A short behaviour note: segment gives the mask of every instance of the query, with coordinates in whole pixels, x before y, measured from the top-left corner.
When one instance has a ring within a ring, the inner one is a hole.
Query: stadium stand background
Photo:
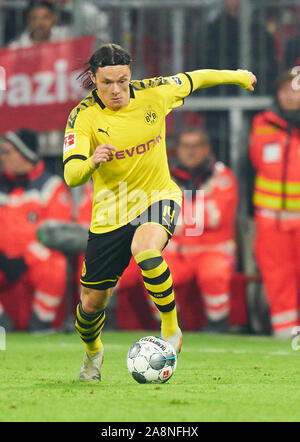
[[[257,332],[266,332],[268,328],[267,311],[252,250],[253,226],[251,197],[253,184],[253,173],[247,153],[250,127],[253,116],[270,105],[274,79],[278,73],[297,64],[300,56],[299,33],[300,0],[158,0],[147,1],[140,0],[62,0],[54,2],[59,17],[58,24],[69,26],[73,37],[92,34],[96,36],[96,44],[113,40],[131,51],[134,57],[133,78],[141,78],[173,74],[187,70],[206,68],[244,68],[254,71],[259,80],[256,92],[252,95],[242,90],[235,91],[235,96],[229,86],[213,88],[209,91],[201,91],[186,100],[184,106],[168,117],[168,145],[170,156],[177,137],[184,126],[201,125],[210,128],[215,152],[218,158],[232,168],[239,180],[240,203],[238,212],[239,254],[239,270],[249,276],[247,287],[248,310],[252,329]],[[25,12],[28,1],[0,0],[0,46],[5,47],[26,28]],[[63,134],[43,133],[40,151],[51,171],[62,175],[61,150]],[[76,189],[73,194],[76,206],[82,191]],[[214,41],[211,37],[215,25],[220,29]]]

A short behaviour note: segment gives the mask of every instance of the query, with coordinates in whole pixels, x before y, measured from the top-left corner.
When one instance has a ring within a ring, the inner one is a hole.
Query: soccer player
[[[82,293],[77,309],[76,328],[85,346],[86,350],[79,376],[81,380],[101,380],[100,370],[103,360],[103,348],[101,333],[105,319],[105,308],[119,279],[133,256],[141,270],[145,285],[161,316],[161,337],[173,345],[178,354],[182,343],[182,334],[178,324],[171,273],[161,253],[173,233],[181,204],[181,190],[171,179],[168,167],[165,140],[165,117],[174,108],[183,104],[183,100],[194,90],[219,84],[235,84],[252,92],[257,79],[250,71],[201,70],[164,77],[135,81],[131,81],[131,55],[117,44],[105,44],[93,53],[80,77],[84,86],[95,86],[92,91],[71,113],[67,123],[63,154],[65,180],[70,187],[82,185],[92,177],[94,185],[93,209],[89,237],[81,277]]]

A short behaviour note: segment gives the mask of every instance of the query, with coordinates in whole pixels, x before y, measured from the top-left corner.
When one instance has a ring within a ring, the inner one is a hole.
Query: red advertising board
[[[88,36],[60,42],[43,43],[22,49],[12,49],[6,48],[0,50],[0,66],[2,74],[1,88],[0,93],[0,133],[25,127],[40,132],[45,132],[53,130],[60,130],[65,128],[67,118],[72,108],[76,106],[86,92],[81,88],[80,83],[76,78],[83,69],[82,65],[90,56],[93,50],[94,37]]]

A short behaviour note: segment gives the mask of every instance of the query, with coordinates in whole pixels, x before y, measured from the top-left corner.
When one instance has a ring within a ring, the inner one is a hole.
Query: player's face
[[[199,166],[206,158],[209,154],[211,150],[210,146],[205,138],[204,134],[196,132],[194,133],[186,133],[181,136],[179,144],[177,150],[177,156],[179,160],[183,165],[189,169],[193,169]]]
[[[35,41],[44,41],[49,39],[51,30],[55,23],[56,19],[56,15],[51,11],[47,8],[43,7],[34,8],[30,13],[28,17],[28,24],[30,32],[31,38]]]
[[[13,144],[7,141],[3,141],[1,145],[0,152],[0,161],[4,170],[13,174],[17,175],[21,175],[26,174],[33,168],[33,164],[26,160],[21,154],[13,145]]]
[[[131,71],[128,65],[116,65],[114,66],[108,66],[98,69],[94,77],[91,73],[91,77],[97,88],[99,97],[107,108],[116,111],[128,105],[130,100],[130,93],[129,84],[131,76]]]
[[[300,90],[296,90],[292,86],[292,82],[285,82],[280,88],[277,94],[278,100],[280,105],[284,110],[289,111],[297,111],[300,107]]]

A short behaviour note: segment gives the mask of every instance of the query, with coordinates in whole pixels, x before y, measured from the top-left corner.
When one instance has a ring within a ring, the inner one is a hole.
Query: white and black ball
[[[130,348],[127,355],[127,367],[129,372],[138,383],[164,383],[170,379],[176,369],[177,361],[177,357],[174,348],[167,342],[159,338],[152,336],[146,336],[135,342]]]

